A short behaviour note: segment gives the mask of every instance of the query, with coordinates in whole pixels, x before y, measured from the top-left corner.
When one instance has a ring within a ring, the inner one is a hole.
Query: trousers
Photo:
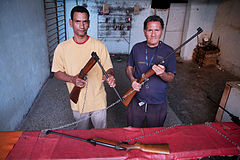
[[[73,110],[73,115],[75,120],[77,121],[82,120],[77,124],[76,129],[79,130],[85,130],[90,129],[90,119],[92,123],[94,128],[96,129],[99,128],[106,128],[107,126],[107,113],[105,109],[102,110],[99,110],[91,112],[86,113],[82,113]]]
[[[130,126],[138,128],[143,128],[146,120],[146,127],[162,127],[166,118],[167,112],[167,108],[168,106],[167,101],[161,104],[144,104],[141,106],[139,106],[140,101],[137,98],[133,97],[133,98],[129,105],[128,104],[127,114],[127,118],[128,126]]]

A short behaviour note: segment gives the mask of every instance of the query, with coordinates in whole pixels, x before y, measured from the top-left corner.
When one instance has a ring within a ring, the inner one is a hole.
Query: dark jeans
[[[128,106],[127,113],[128,126],[137,127],[135,128],[140,128],[144,127],[144,122],[146,119],[146,127],[162,127],[166,118],[167,113],[167,109],[168,105],[167,102],[165,102],[161,104],[147,104],[147,109],[145,103],[143,106],[139,106],[139,101],[134,97]]]

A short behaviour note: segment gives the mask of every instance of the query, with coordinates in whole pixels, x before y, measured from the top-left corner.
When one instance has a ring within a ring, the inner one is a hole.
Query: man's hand
[[[164,66],[159,64],[160,65],[153,65],[152,68],[156,74],[156,75],[160,75],[164,73],[165,71],[165,67]]]
[[[139,84],[133,75],[133,69],[135,69],[131,66],[127,66],[126,69],[126,73],[128,77],[131,82],[131,84],[132,88],[136,91],[140,91],[141,87],[141,84]]]
[[[76,86],[81,88],[85,87],[85,86],[87,82],[84,80],[80,78],[79,79],[77,74],[76,76],[72,77],[71,83],[72,83]]]
[[[105,75],[104,74],[102,80],[107,82],[109,85],[109,86],[114,88],[116,85],[115,79],[113,75],[109,74],[108,73],[108,77],[107,79]]]
[[[86,81],[79,78],[78,79],[78,75],[74,76],[69,75],[64,72],[58,71],[59,72],[55,72],[54,74],[56,78],[65,82],[69,82],[74,84],[76,86],[82,88],[86,85],[87,82]]]
[[[136,81],[138,80],[134,80],[132,83],[132,87],[134,90],[139,92],[141,88],[141,84]]]
[[[160,65],[153,65],[152,69],[153,69],[156,74],[157,75],[163,80],[167,82],[172,82],[174,80],[175,74],[174,74],[170,72],[165,72],[165,68],[164,66],[159,64]]]

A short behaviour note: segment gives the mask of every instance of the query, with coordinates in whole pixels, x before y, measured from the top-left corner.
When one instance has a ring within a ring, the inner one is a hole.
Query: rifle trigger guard
[[[144,83],[148,81],[149,79],[150,78],[146,78],[144,74],[142,74],[142,78],[144,78]]]
[[[92,145],[96,146],[96,144],[97,144],[95,140],[91,139],[87,139],[87,142],[91,143]]]
[[[119,144],[118,142],[115,146],[115,149],[118,150],[126,150],[126,148],[124,147],[119,146],[121,145],[121,141]]]
[[[86,74],[83,78],[83,80],[85,80],[86,81],[88,76]]]
[[[83,77],[83,80],[86,80],[87,79],[87,75],[83,73],[82,69],[79,74]]]

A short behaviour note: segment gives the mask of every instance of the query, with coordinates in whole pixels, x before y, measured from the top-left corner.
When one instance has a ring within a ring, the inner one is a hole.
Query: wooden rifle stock
[[[136,93],[138,92],[132,89],[134,88],[131,88],[122,98],[125,100],[121,102],[127,107]],[[145,79],[149,78],[150,77],[154,74],[156,73],[151,69],[147,71],[137,82],[141,84],[142,83],[146,80]]]
[[[86,139],[81,138],[69,135],[68,135],[50,130],[49,129],[46,133],[46,135],[50,134],[50,133],[66,137],[73,139],[74,139],[90,143],[94,145],[94,146],[99,145],[115,149],[117,150],[126,151],[133,149],[137,149],[146,152],[148,152],[162,154],[170,154],[169,147],[169,145],[164,143],[165,144],[142,144],[138,142],[134,144],[122,143],[120,143],[113,141],[100,138]]]
[[[162,59],[162,60],[156,65],[165,63],[164,61],[170,57],[172,55],[176,53],[176,51],[177,51],[185,45],[190,41],[197,36],[203,31],[201,27],[197,28],[197,33],[196,33],[187,40],[172,52]],[[136,93],[138,91],[134,91],[132,87],[122,98],[125,100],[121,102],[123,103],[126,107],[127,107]],[[141,77],[137,82],[141,84],[141,83],[145,81],[145,79],[150,77],[154,74],[156,73],[151,69],[145,73],[144,76]],[[145,78],[144,77],[145,75]]]
[[[126,150],[126,151],[134,149],[136,149],[146,152],[162,154],[170,154],[169,147],[169,145],[167,144],[142,144],[138,142],[134,144],[120,143],[109,140],[107,140],[100,138],[93,138],[93,140],[107,144],[111,145],[116,146],[116,150],[118,146],[120,148],[125,148]]]
[[[80,72],[78,76],[78,78],[85,79],[85,77],[87,74],[92,68],[96,63],[99,58],[98,57],[95,52],[92,52],[91,56],[92,54],[92,57],[91,58]],[[76,104],[78,101],[79,96],[81,89],[80,87],[74,86],[74,87],[71,92],[69,96],[72,101]]]

